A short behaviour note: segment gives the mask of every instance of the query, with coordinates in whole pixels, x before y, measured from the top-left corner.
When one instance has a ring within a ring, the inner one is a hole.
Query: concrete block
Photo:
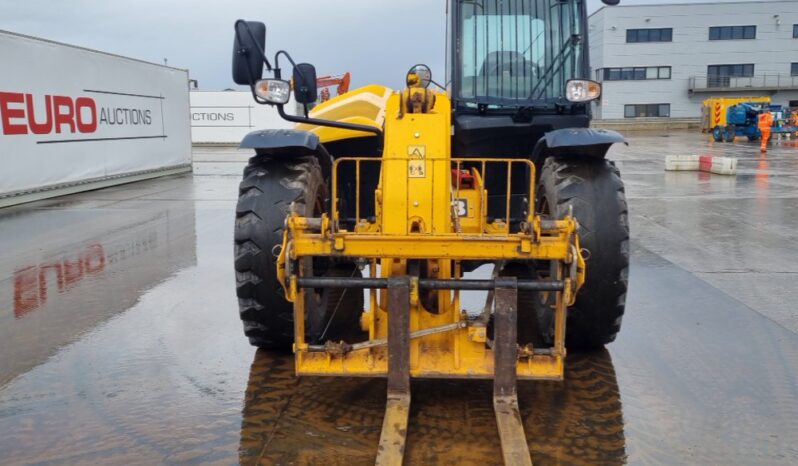
[[[722,175],[736,175],[737,171],[737,159],[729,157],[713,157],[708,155],[704,155],[699,157],[699,171]]]
[[[695,155],[667,155],[665,161],[666,167],[666,171],[699,171],[699,156]]]

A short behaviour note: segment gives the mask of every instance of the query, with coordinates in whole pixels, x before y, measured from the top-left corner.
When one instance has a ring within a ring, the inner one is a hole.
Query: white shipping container
[[[292,128],[294,124],[283,120],[279,115],[276,107],[258,104],[254,100],[250,91],[192,91],[190,95],[191,103],[191,114],[192,142],[196,144],[223,144],[238,145],[243,138],[250,132],[263,129],[285,129]],[[285,105],[286,113],[294,114],[294,105]]]
[[[16,34],[0,30],[0,60],[3,70],[0,76],[0,206],[172,173],[190,171],[191,165],[188,83],[188,71]]]

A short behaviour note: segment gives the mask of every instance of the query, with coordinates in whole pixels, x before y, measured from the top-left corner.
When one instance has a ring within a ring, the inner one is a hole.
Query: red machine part
[[[468,170],[462,169],[452,169],[452,178],[453,176],[452,185],[464,189],[473,189],[475,185],[475,178],[473,174]]]
[[[341,95],[349,91],[351,76],[349,72],[347,72],[342,75],[334,75],[318,77],[317,80],[317,87],[324,88],[320,94],[319,102],[323,102],[330,99],[330,92],[325,88],[337,85],[337,95]]]

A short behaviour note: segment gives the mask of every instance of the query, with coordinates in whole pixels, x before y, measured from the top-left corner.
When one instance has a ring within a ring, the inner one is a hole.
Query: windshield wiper
[[[552,63],[539,78],[526,100],[531,100],[535,95],[536,91],[541,90],[533,100],[539,100],[545,93],[546,88],[555,76],[557,71],[560,70],[559,63],[565,61],[575,49],[577,45],[581,42],[582,36],[578,34],[572,34],[565,42],[552,61]],[[518,108],[513,118],[516,119],[532,110],[534,106],[526,105]]]
[[[539,78],[529,95],[527,99],[532,99],[536,92],[542,86],[539,93],[535,98],[535,100],[540,99],[545,92],[546,88],[551,82],[555,76],[557,71],[561,70],[560,62],[564,63],[566,59],[570,57],[577,45],[581,42],[582,36],[579,34],[572,34],[564,44],[552,61],[552,63]]]

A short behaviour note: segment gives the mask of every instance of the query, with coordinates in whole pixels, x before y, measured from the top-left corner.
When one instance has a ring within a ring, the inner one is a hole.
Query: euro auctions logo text
[[[80,134],[89,134],[97,132],[99,127],[140,126],[151,126],[153,121],[151,109],[99,105],[94,98],[86,96],[75,97],[60,95],[35,95],[31,93],[8,92],[0,91],[0,128],[5,136],[19,135]]]

